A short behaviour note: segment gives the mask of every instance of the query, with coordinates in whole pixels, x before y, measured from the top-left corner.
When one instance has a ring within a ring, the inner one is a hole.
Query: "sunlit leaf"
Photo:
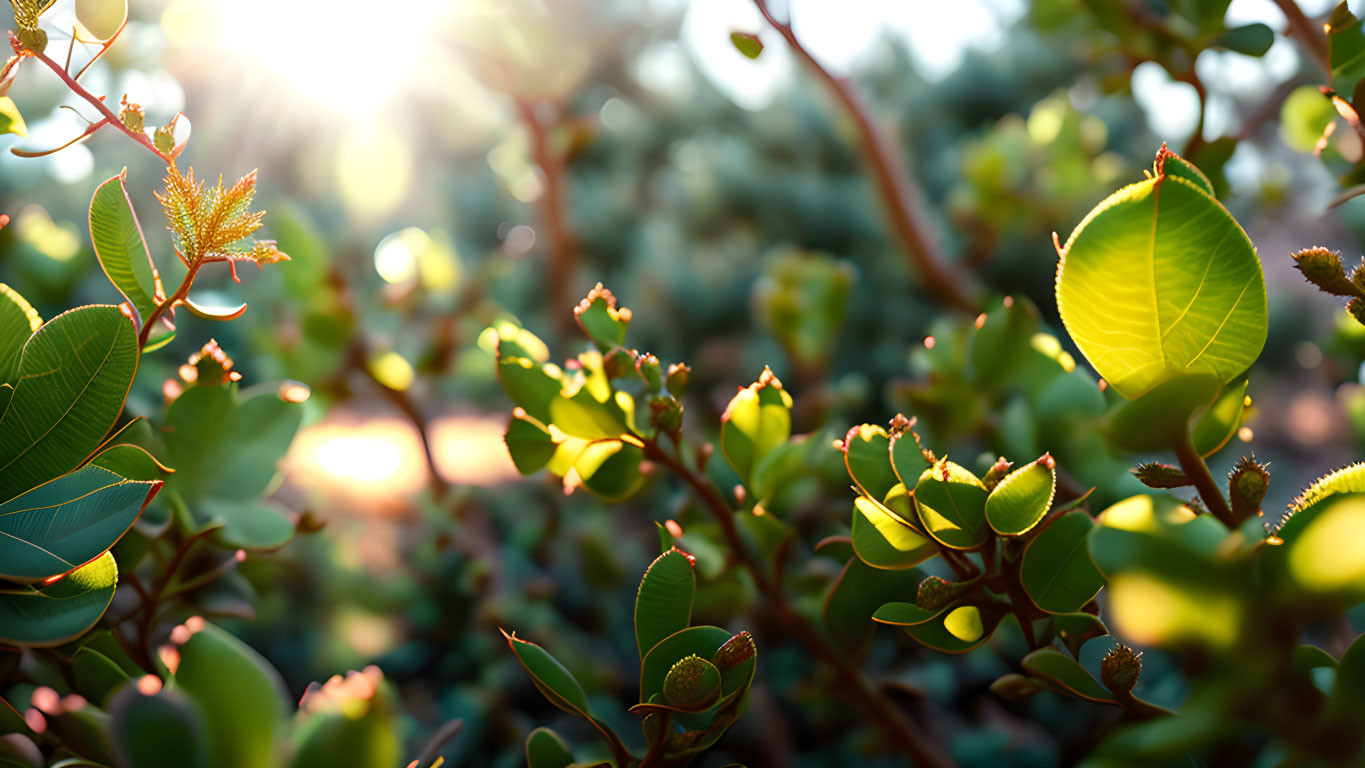
[[[955,549],[969,549],[980,545],[991,533],[985,517],[985,509],[988,492],[979,479],[968,470],[943,458],[919,478],[914,493],[914,503],[925,530],[935,539],[946,546]]]
[[[987,499],[985,513],[987,522],[995,532],[1006,535],[1017,535],[1029,531],[1046,515],[1051,505],[1055,491],[1055,462],[1049,454],[1011,472],[991,492]]]
[[[42,647],[59,645],[80,636],[100,619],[112,600],[118,579],[118,569],[113,555],[107,552],[94,561],[68,574],[56,582],[40,590],[24,588],[0,592],[0,644]]]

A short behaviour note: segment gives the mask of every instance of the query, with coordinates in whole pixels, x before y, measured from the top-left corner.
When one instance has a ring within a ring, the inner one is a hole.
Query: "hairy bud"
[[[982,481],[988,491],[993,490],[1004,478],[1010,471],[1013,466],[1013,462],[1008,461],[1003,457],[999,457],[982,479]]]
[[[688,388],[690,372],[690,367],[684,363],[675,363],[669,366],[666,377],[666,387],[669,393],[675,397],[680,398],[684,395]]]
[[[635,359],[635,367],[651,392],[659,392],[663,386],[663,375],[658,357],[647,353],[643,355],[637,355]]]
[[[1157,462],[1149,462],[1138,465],[1130,471],[1141,482],[1150,488],[1163,489],[1186,487],[1192,484],[1189,478],[1177,467]]]
[[[715,694],[719,690],[720,679],[718,669],[709,662],[693,654],[675,663],[667,674],[663,684],[663,694],[668,701],[676,706],[685,707],[696,705]]]
[[[675,436],[681,431],[683,408],[681,403],[672,397],[663,395],[650,398],[650,424],[662,432]]]
[[[1130,692],[1136,684],[1141,674],[1141,654],[1122,644],[1118,644],[1103,659],[1101,665],[1101,680],[1108,689],[1117,694],[1124,694]]]
[[[1229,474],[1229,493],[1233,515],[1237,524],[1261,513],[1261,504],[1267,492],[1270,476],[1267,467],[1255,461],[1254,457],[1242,457]]]
[[[125,94],[121,100],[119,118],[121,123],[132,132],[139,134],[145,133],[145,114],[142,106],[134,102],[130,102]]]
[[[959,596],[965,589],[964,585],[947,581],[937,576],[929,576],[920,583],[917,592],[916,601],[918,605],[926,610],[937,610],[944,607]]]
[[[713,657],[712,662],[720,672],[725,672],[737,667],[755,656],[756,648],[750,633],[746,631],[742,631],[725,642],[716,652]]]
[[[1360,297],[1365,293],[1347,278],[1339,254],[1322,247],[1313,247],[1292,254],[1296,267],[1308,281],[1324,292],[1334,295],[1348,297]]]

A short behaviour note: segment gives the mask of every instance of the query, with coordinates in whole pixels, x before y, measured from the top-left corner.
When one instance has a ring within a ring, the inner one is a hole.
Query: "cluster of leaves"
[[[509,645],[538,688],[555,707],[590,721],[609,745],[612,761],[591,764],[622,768],[685,765],[716,742],[747,708],[748,695],[756,667],[756,648],[748,631],[734,634],[715,626],[692,626],[691,619],[696,588],[693,557],[671,545],[671,537],[660,531],[667,550],[650,565],[641,581],[634,612],[636,643],[640,658],[640,701],[629,710],[640,717],[648,751],[641,759],[632,755],[609,724],[593,716],[586,694],[572,674],[539,645],[506,634]],[[565,768],[574,762],[571,750],[556,732],[540,727],[529,735],[526,748],[529,768]]]

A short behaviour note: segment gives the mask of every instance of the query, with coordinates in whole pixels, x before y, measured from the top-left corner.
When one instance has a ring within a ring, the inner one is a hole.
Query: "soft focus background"
[[[244,565],[222,607],[236,629],[282,669],[295,693],[334,672],[376,662],[401,686],[413,743],[453,716],[468,724],[445,754],[459,765],[518,765],[526,729],[553,720],[566,734],[585,734],[541,702],[495,630],[502,625],[548,645],[603,700],[634,685],[630,611],[639,572],[655,553],[654,521],[672,517],[688,498],[664,484],[612,508],[538,477],[518,479],[500,439],[509,407],[497,384],[487,327],[513,317],[547,340],[558,358],[580,350],[569,310],[599,280],[635,311],[629,344],[694,367],[689,423],[706,430],[734,391],[769,364],[798,399],[797,430],[842,435],[847,426],[922,407],[923,343],[942,308],[923,292],[891,234],[861,161],[850,120],[748,1],[726,0],[134,0],[126,35],[86,77],[89,89],[142,102],[152,125],[184,110],[195,130],[180,164],[232,178],[259,167],[267,231],[294,260],[277,269],[200,280],[206,303],[249,303],[243,319],[223,326],[184,316],[173,348],[145,360],[128,406],[150,413],[178,362],[214,336],[248,383],[293,378],[312,387],[310,424],[295,443],[277,499],[326,523],[324,531]],[[1353,265],[1365,230],[1365,200],[1328,208],[1342,186],[1279,117],[1287,94],[1322,78],[1284,34],[1260,57],[1210,47],[1190,62],[1105,27],[1082,3],[1065,0],[793,0],[773,7],[828,71],[852,79],[924,194],[937,236],[960,269],[994,291],[1030,297],[1056,332],[1054,230],[1064,238],[1096,201],[1140,175],[1163,140],[1206,170],[1261,252],[1270,296],[1271,339],[1251,378],[1257,416],[1238,437],[1276,472],[1266,509],[1279,509],[1322,468],[1347,462],[1365,440],[1361,330],[1292,271],[1289,252],[1316,244],[1340,250]],[[114,132],[38,161],[10,156],[9,147],[56,147],[85,128],[52,73],[28,67],[10,93],[25,109],[30,136],[0,139],[0,210],[14,220],[0,235],[0,280],[18,285],[46,317],[74,304],[117,300],[91,255],[85,213],[93,187],[127,165],[134,201],[159,264],[174,259],[151,189],[161,184],[154,162]],[[905,697],[934,699],[946,714],[931,724],[964,764],[1052,764],[1076,757],[1108,714],[1046,694],[1021,718],[984,689],[1004,668],[987,650],[961,660],[930,656],[889,635],[869,655]],[[752,711],[704,765],[743,759],[749,766],[849,764],[865,734],[809,681],[802,653],[760,633],[761,671]],[[808,545],[848,521],[837,465],[796,500]],[[1223,23],[1286,25],[1272,0],[1234,0]],[[1149,698],[1174,704],[1183,692],[1151,653]],[[698,613],[722,625],[735,616],[722,578]],[[766,50],[748,60],[729,40],[734,31],[759,34]],[[1359,141],[1338,131],[1328,159],[1359,159]],[[432,478],[414,422],[426,423],[438,477]],[[452,485],[447,505],[432,504],[430,488]],[[1302,1],[1310,17],[1330,11],[1327,0]]]

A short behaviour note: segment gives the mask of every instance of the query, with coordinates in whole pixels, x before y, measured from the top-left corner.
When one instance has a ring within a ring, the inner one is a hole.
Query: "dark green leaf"
[[[661,554],[646,570],[638,591],[634,619],[637,647],[641,659],[664,638],[687,628],[690,622],[695,592],[695,575],[691,556],[675,548]]]
[[[1065,514],[1055,519],[1032,540],[1025,550],[1020,568],[1020,578],[1025,591],[1038,607],[1050,613],[1068,613],[1077,611],[1094,598],[1104,584],[1104,579],[1091,559],[1088,549],[1088,535],[1094,524],[1085,512],[1077,511]]]
[[[966,469],[943,458],[918,478],[914,494],[915,506],[925,530],[935,539],[946,546],[955,549],[970,549],[982,544],[991,533],[985,518],[985,509],[988,492],[979,479]]]
[[[140,225],[125,186],[127,168],[122,173],[106,181],[97,188],[90,205],[89,226],[96,256],[105,273],[113,284],[133,306],[142,322],[146,322],[156,308],[156,296],[165,294],[160,288],[156,269],[151,260]]]
[[[73,571],[58,581],[40,590],[24,588],[0,592],[0,643],[20,646],[43,647],[59,645],[80,636],[100,619],[112,600],[118,578],[118,568],[113,556],[107,552],[96,560]]]

